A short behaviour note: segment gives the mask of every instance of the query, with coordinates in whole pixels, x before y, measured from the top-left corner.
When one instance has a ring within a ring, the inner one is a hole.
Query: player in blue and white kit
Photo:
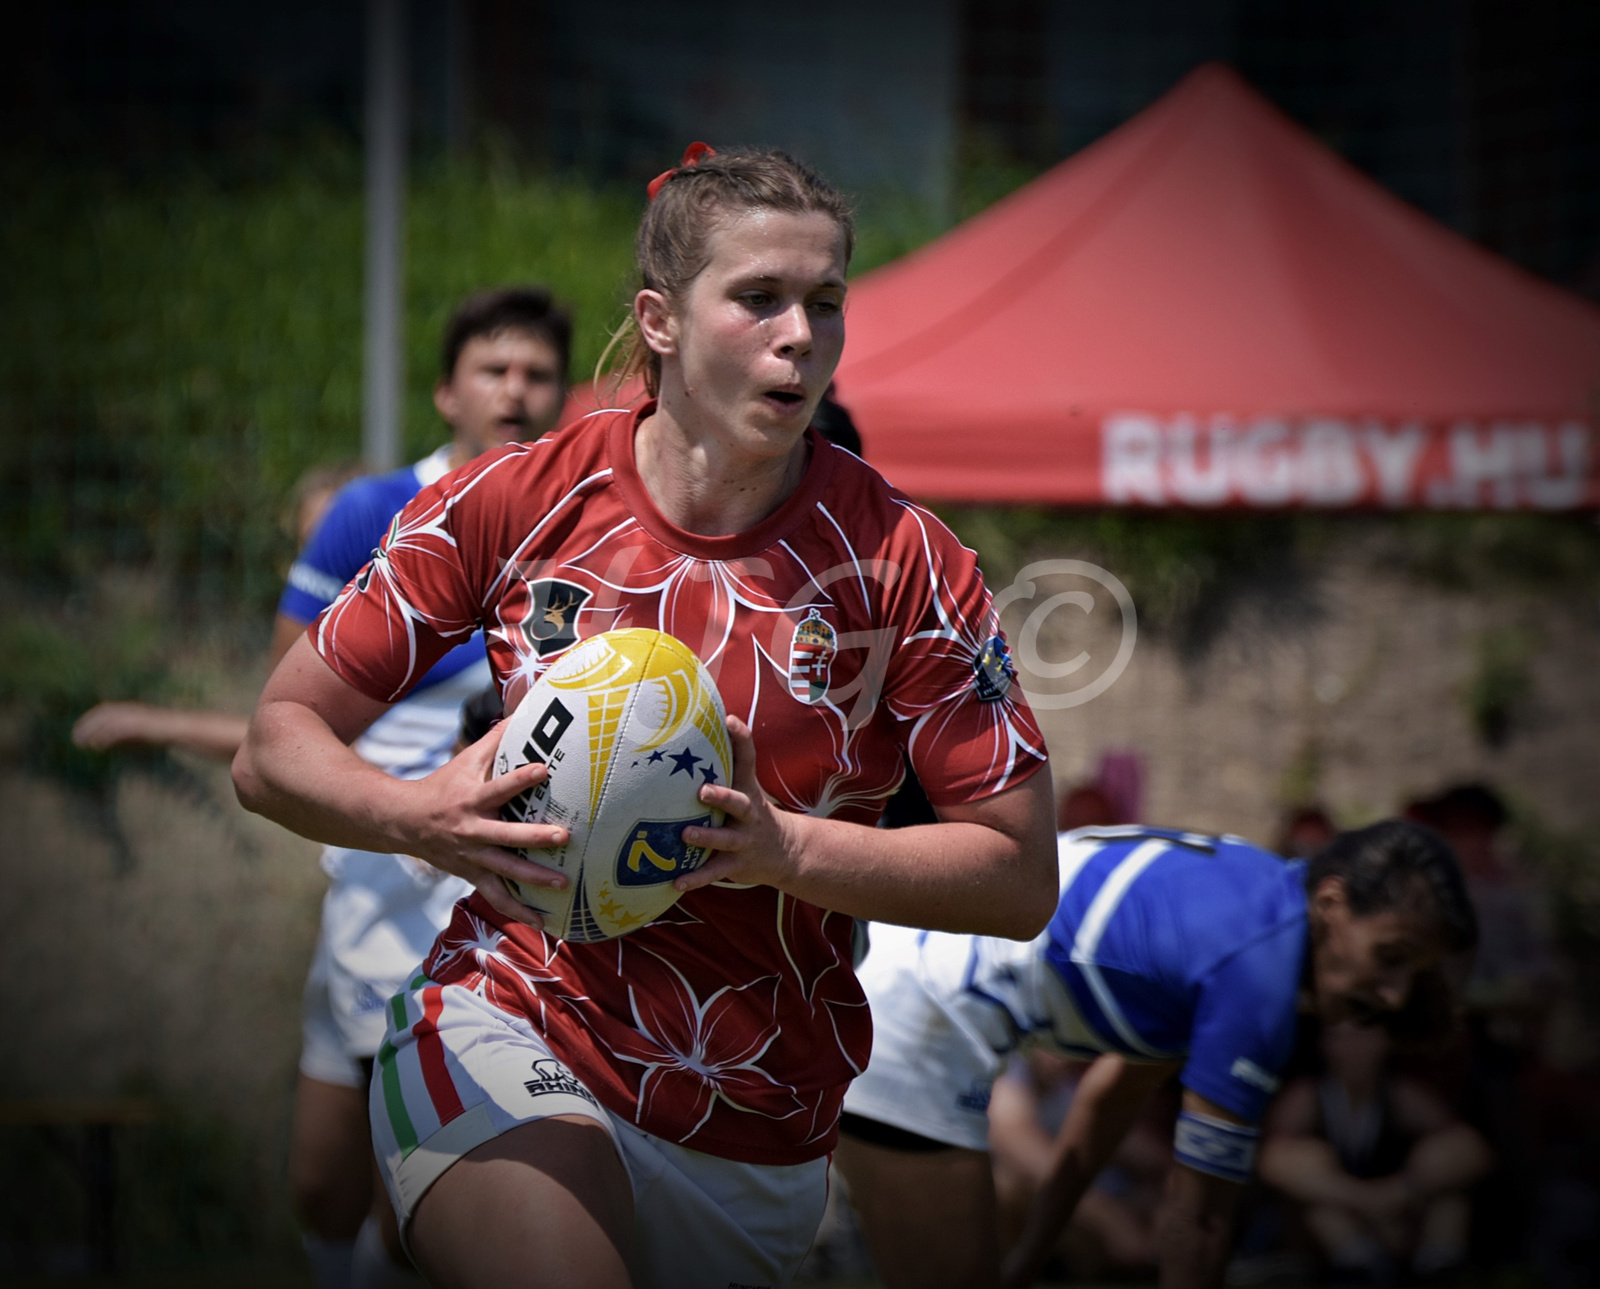
[[[873,924],[870,952],[859,974],[873,1011],[874,1045],[869,1067],[847,1092],[838,1156],[879,1273],[890,1288],[1032,1283],[1087,1186],[1131,1127],[1151,1092],[1176,1072],[1183,1089],[1161,1250],[1162,1286],[1218,1285],[1226,1255],[1236,1194],[1251,1172],[1260,1121],[1293,1045],[1297,1010],[1312,1010],[1326,1021],[1382,1022],[1413,1033],[1442,1025],[1449,1013],[1441,962],[1476,943],[1475,918],[1454,856],[1435,833],[1395,820],[1341,836],[1309,863],[1288,863],[1237,838],[1138,828],[1085,829],[1060,836],[1060,903],[1048,929],[1031,943]],[[1055,1144],[1054,1168],[1034,1202],[1022,1240],[1000,1267],[986,1112],[991,1088],[1009,1052],[1033,1042],[1090,1062]]]
[[[408,980],[469,886],[409,857],[327,847],[321,862],[330,879],[315,956],[304,994],[303,1037],[290,1149],[291,1187],[318,1289],[342,1289],[352,1283],[375,1289],[394,1275],[399,1246],[393,1230],[383,1230],[388,1254],[379,1242],[378,1225],[393,1228],[392,1211],[376,1183],[366,1104],[370,1062],[384,1036],[384,1002]],[[537,439],[557,423],[565,400],[571,319],[539,288],[510,288],[478,294],[463,302],[447,325],[434,403],[453,433],[449,443],[414,465],[347,483],[312,520],[303,517],[302,545],[279,603],[270,651],[274,665],[368,561],[396,515],[420,489],[485,452],[509,442]],[[490,684],[481,632],[441,659],[406,697],[365,732],[354,746],[362,758],[400,778],[422,778],[449,759],[461,724],[463,702]],[[78,743],[104,751],[131,744],[175,746],[231,760],[246,736],[247,719],[222,712],[175,709],[140,703],[106,703],[85,714],[73,732]]]
[[[340,1243],[353,1237],[370,1205],[383,1227],[392,1227],[391,1213],[375,1183],[366,1101],[372,1060],[384,1037],[385,1004],[410,978],[470,885],[414,858],[327,846],[321,860],[331,883],[324,900],[319,940],[305,992],[304,1033],[289,1164],[297,1209],[315,1237],[307,1243],[314,1262],[328,1265],[322,1284],[337,1283]],[[442,370],[433,401],[452,430],[452,440],[413,466],[353,481],[336,495],[324,519],[292,567],[279,604],[277,635],[292,643],[366,564],[396,516],[419,490],[481,454],[509,442],[536,439],[555,425],[565,400],[571,322],[541,289],[509,288],[471,297],[457,309],[444,335]],[[479,631],[447,653],[404,698],[364,732],[353,747],[362,758],[401,779],[422,778],[451,759],[466,702],[491,683],[483,636]],[[369,1222],[356,1255],[358,1282],[374,1280],[377,1226]],[[395,1231],[384,1230],[390,1255],[402,1259]]]

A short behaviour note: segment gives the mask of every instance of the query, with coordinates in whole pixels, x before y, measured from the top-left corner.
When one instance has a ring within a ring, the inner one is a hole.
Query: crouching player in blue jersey
[[[1341,835],[1309,862],[1288,863],[1237,838],[1138,828],[1084,829],[1060,837],[1060,900],[1048,930],[1031,942],[872,925],[870,952],[859,974],[873,1011],[874,1043],[870,1064],[846,1095],[837,1156],[879,1273],[890,1289],[1032,1284],[1081,1197],[1159,1085],[1176,1072],[1183,1088],[1160,1252],[1163,1289],[1221,1284],[1237,1194],[1251,1173],[1262,1116],[1293,1046],[1296,1012],[1384,1025],[1413,1040],[1444,1036],[1453,1013],[1442,965],[1477,941],[1474,915],[1455,857],[1435,833],[1393,820]],[[1052,1171],[1034,1201],[1022,1239],[1000,1265],[986,1115],[989,1093],[1007,1053],[1026,1043],[1042,1043],[1065,1055],[1092,1060],[1056,1140]]]

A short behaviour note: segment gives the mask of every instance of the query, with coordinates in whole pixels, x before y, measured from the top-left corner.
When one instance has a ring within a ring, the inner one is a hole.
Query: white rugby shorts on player
[[[370,1093],[374,1148],[403,1232],[431,1184],[462,1156],[514,1127],[548,1117],[573,1114],[591,1119],[608,1133],[627,1171],[633,1190],[634,1226],[631,1264],[637,1289],[776,1289],[789,1283],[809,1249],[826,1207],[828,1160],[823,1158],[796,1165],[756,1165],[711,1156],[652,1136],[607,1111],[553,1052],[527,1020],[460,986],[440,986],[420,976],[388,1005],[389,1023]]]
[[[1104,1049],[1104,1042],[1079,1018],[1064,985],[1039,951],[1043,936],[1031,943],[937,932],[873,923],[870,929],[871,948],[857,974],[870,1005],[874,1023],[873,1048],[867,1069],[851,1083],[844,1099],[844,1111],[952,1145],[980,1151],[988,1150],[988,1106],[993,1085],[1003,1068],[1006,1054],[1030,1040],[1075,1053]],[[973,975],[982,975],[987,990],[971,988]],[[982,955],[981,972],[975,972],[976,955]]]
[[[454,904],[473,890],[464,880],[435,870],[409,857],[326,847],[322,863],[331,880],[323,902],[319,938],[303,996],[303,1039],[300,1069],[309,1078],[354,1088],[365,1084],[360,1061],[375,1056],[384,1037],[387,1000],[407,985],[450,917]]]

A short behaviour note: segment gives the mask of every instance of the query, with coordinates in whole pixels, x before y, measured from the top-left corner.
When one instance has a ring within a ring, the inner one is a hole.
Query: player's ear
[[[440,416],[448,423],[453,425],[455,416],[459,408],[459,402],[452,382],[442,377],[436,381],[433,390],[433,403]]]
[[[634,314],[640,332],[651,351],[659,355],[675,355],[677,351],[677,318],[668,298],[664,293],[651,289],[643,289],[637,293],[634,303]]]
[[[1310,893],[1308,902],[1310,911],[1317,923],[1325,927],[1329,922],[1349,917],[1348,893],[1343,879],[1337,876],[1327,876],[1322,879]]]

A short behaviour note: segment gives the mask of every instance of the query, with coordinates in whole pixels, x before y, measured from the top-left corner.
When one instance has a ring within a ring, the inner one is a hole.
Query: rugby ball
[[[566,873],[570,883],[561,891],[507,880],[515,897],[544,915],[546,932],[572,942],[594,942],[623,935],[661,916],[679,897],[672,881],[704,864],[709,852],[681,840],[685,826],[720,826],[724,815],[698,801],[698,791],[707,783],[729,783],[733,763],[723,704],[714,682],[695,654],[674,636],[652,629],[623,629],[603,633],[577,642],[534,683],[505,724],[494,765],[497,777],[533,760],[550,767],[547,781],[509,801],[500,812],[508,821],[556,824],[567,828],[570,840],[559,850],[525,852],[526,858]]]

